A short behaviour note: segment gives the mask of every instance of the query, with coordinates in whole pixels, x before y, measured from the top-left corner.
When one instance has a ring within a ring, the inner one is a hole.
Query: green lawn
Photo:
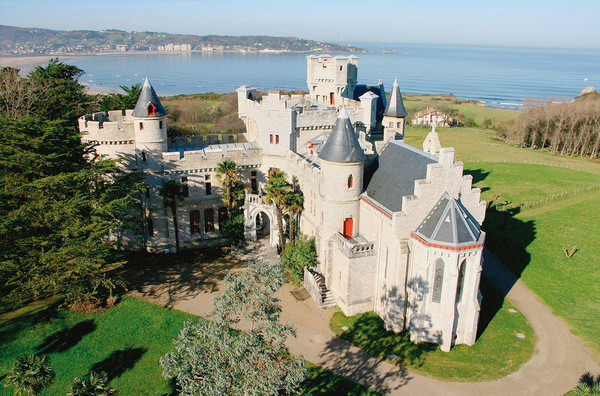
[[[482,199],[488,201],[497,194],[501,194],[500,201],[512,202],[514,206],[524,203],[528,203],[564,192],[568,196],[572,195],[575,189],[584,189],[599,182],[599,176],[594,174],[563,168],[542,165],[494,162],[479,162],[477,163],[466,163],[464,168],[466,174],[472,174],[475,186],[482,189]]]
[[[178,311],[168,309],[126,296],[118,306],[107,311],[93,314],[79,314],[59,308],[46,302],[37,303],[22,309],[0,316],[0,379],[4,375],[18,355],[38,353],[48,355],[56,375],[55,382],[43,393],[49,395],[63,395],[69,392],[72,379],[77,376],[84,376],[92,369],[106,371],[111,379],[111,386],[118,389],[120,395],[159,395],[172,393],[173,389],[167,381],[162,378],[159,358],[173,348],[172,340],[176,338],[185,321],[197,317]],[[306,395],[329,394],[321,390],[334,391],[340,388],[345,394],[360,395],[372,395],[376,394],[361,386],[308,363],[308,377],[303,391]],[[0,387],[0,395],[9,395],[13,389]]]
[[[600,174],[600,162],[574,157],[553,155],[546,151],[527,149],[517,147],[507,144],[496,138],[494,132],[486,132],[465,128],[436,128],[443,147],[455,147],[455,158],[466,163],[489,162],[533,162],[571,168],[596,174]],[[431,129],[427,128],[406,127],[405,142],[418,148],[422,148],[423,141]]]
[[[504,230],[499,228],[500,220],[496,214],[489,214],[484,225],[487,232],[487,246],[514,272],[521,275],[522,280],[558,315],[564,318],[569,322],[574,333],[583,336],[596,350],[600,351],[600,196],[600,191],[596,190],[522,211],[508,221]],[[570,250],[574,245],[579,249],[571,259],[566,258],[561,248],[565,247]]]
[[[333,315],[330,325],[331,329],[342,338],[354,344],[373,356],[388,359],[392,354],[398,356],[394,363],[429,376],[456,381],[481,381],[499,378],[517,370],[521,365],[529,360],[533,351],[535,334],[522,313],[511,313],[507,310],[513,307],[509,303],[503,300],[501,294],[495,289],[484,281],[482,285],[483,300],[480,327],[481,334],[473,347],[462,345],[456,346],[448,353],[442,352],[438,346],[424,343],[418,344],[411,343],[406,332],[398,334],[384,329],[382,320],[373,312],[347,317],[340,312]],[[516,333],[525,333],[525,339],[517,338]],[[349,330],[343,331],[342,326],[347,326]]]

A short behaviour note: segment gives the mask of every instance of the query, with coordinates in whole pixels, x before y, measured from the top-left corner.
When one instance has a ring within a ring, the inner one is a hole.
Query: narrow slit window
[[[435,268],[433,288],[432,301],[436,303],[440,303],[441,301],[443,284],[444,272],[444,263],[442,259],[438,259],[435,263]]]

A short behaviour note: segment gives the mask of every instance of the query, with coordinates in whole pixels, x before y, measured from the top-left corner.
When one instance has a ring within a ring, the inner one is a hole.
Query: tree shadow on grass
[[[323,369],[317,366],[309,365],[307,368],[307,375],[301,387],[300,395],[359,395],[364,396],[377,394],[374,392],[366,389],[362,386],[352,381],[339,376],[328,370]]]
[[[20,333],[25,330],[28,330],[41,323],[49,323],[55,320],[61,319],[64,317],[59,310],[61,303],[60,301],[55,301],[47,305],[43,305],[42,307],[4,321],[0,322],[0,345],[10,342],[18,338]]]
[[[35,348],[38,353],[46,354],[56,352],[61,353],[76,345],[84,336],[95,330],[96,326],[92,319],[80,322],[73,326],[59,331],[47,337],[44,342]]]
[[[133,368],[142,356],[146,353],[147,349],[142,347],[134,348],[130,347],[122,350],[117,350],[113,352],[104,360],[93,365],[90,371],[99,372],[104,372],[110,380],[120,377],[124,372]]]

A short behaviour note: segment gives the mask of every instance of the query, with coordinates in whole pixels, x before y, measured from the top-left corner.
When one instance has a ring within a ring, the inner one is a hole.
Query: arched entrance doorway
[[[259,212],[256,216],[255,220],[256,234],[258,240],[265,238],[270,236],[270,223],[269,216],[264,212]]]
[[[261,203],[260,205],[248,205],[245,209],[245,237],[247,241],[256,241],[263,238],[267,240],[271,246],[276,246],[278,239],[278,233],[275,213],[272,207]]]

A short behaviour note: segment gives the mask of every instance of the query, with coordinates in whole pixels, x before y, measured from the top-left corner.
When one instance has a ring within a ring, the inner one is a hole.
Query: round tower
[[[323,202],[323,213],[321,234],[325,239],[338,232],[345,237],[355,237],[358,233],[358,229],[360,196],[363,190],[363,176],[366,157],[359,143],[355,132],[345,108],[342,108],[332,130],[319,155],[321,170],[321,182],[320,191]]]
[[[160,101],[147,77],[143,85],[138,101],[131,115],[134,123],[134,127],[136,151],[136,159],[138,164],[138,168],[151,171],[162,171],[162,153],[167,151],[167,125],[166,120],[167,112]]]
[[[404,137],[405,123],[405,118],[408,114],[403,104],[403,102],[397,79],[395,79],[390,96],[390,98],[385,110],[382,122],[384,129],[384,142],[387,142],[390,138],[396,140],[397,134],[402,138]]]

